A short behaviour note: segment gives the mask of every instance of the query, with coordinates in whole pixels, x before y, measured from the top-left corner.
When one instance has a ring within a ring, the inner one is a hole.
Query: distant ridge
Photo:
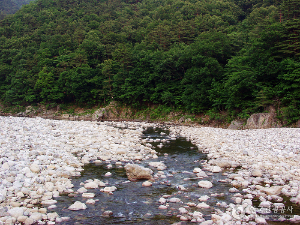
[[[13,14],[16,12],[20,9],[22,5],[28,4],[28,3],[33,0],[0,0],[0,19],[3,19],[6,15]]]

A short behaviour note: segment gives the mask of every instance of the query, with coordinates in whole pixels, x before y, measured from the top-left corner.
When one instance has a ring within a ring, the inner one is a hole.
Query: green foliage
[[[151,118],[158,118],[170,109],[178,109],[195,113],[208,112],[218,119],[225,120],[216,116],[219,111],[227,110],[229,115],[244,118],[250,113],[263,111],[270,105],[284,108],[283,119],[289,121],[295,121],[299,116],[300,83],[299,79],[300,29],[300,3],[296,0],[205,0],[201,1],[189,0],[179,0],[157,1],[153,0],[133,1],[122,0],[108,1],[88,1],[38,0],[22,7],[17,13],[0,20],[0,88],[1,100],[14,105],[36,104],[41,102],[59,104],[108,104],[112,99],[137,108],[149,107],[154,104],[160,106],[151,114]],[[14,1],[18,5],[20,1]]]

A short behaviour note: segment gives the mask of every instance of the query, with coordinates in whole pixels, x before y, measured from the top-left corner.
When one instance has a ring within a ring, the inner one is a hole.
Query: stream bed
[[[208,177],[200,179],[193,173],[193,169],[197,167],[203,169],[202,164],[206,162],[207,158],[206,154],[199,151],[197,147],[183,137],[175,137],[169,135],[169,131],[165,128],[148,128],[143,135],[144,142],[152,145],[158,156],[156,159],[150,159],[141,161],[127,162],[130,163],[136,163],[147,168],[151,168],[157,176],[151,187],[142,187],[143,180],[135,182],[130,182],[127,177],[124,167],[126,163],[118,164],[111,162],[92,163],[85,165],[80,177],[73,177],[72,181],[75,191],[82,187],[84,182],[88,180],[98,179],[106,184],[106,186],[114,186],[118,189],[112,193],[101,192],[100,188],[94,189],[88,189],[88,193],[94,193],[96,202],[95,204],[86,204],[88,209],[76,211],[71,211],[67,208],[76,201],[86,202],[88,199],[82,197],[80,193],[71,194],[67,194],[56,199],[57,201],[56,208],[47,210],[57,212],[62,217],[70,217],[70,219],[61,223],[69,225],[74,224],[78,225],[83,224],[169,224],[180,222],[180,215],[179,208],[184,208],[190,213],[197,211],[201,212],[205,220],[211,219],[211,214],[219,210],[225,211],[223,203],[229,204],[233,202],[234,193],[228,191],[233,187],[226,182],[227,178],[223,172],[215,173],[205,171]],[[159,209],[160,204],[158,200],[162,197],[169,199],[173,197],[180,198],[179,202],[174,203],[168,202],[168,209]],[[204,202],[210,206],[206,208],[199,209],[195,207],[188,207],[186,203],[195,203],[196,205],[200,203],[198,199],[202,196],[209,196],[208,200]],[[168,167],[164,170],[159,172],[156,168],[149,166],[149,162],[162,162]],[[197,183],[201,180],[206,180],[212,183],[213,187],[208,189],[199,187]],[[181,221],[181,224],[195,224],[187,221]],[[107,216],[102,213],[112,211],[111,215]],[[111,176],[105,176],[106,172],[111,172]]]

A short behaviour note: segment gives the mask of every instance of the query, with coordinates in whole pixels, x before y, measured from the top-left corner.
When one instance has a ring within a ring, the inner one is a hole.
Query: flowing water
[[[206,203],[211,207],[207,209],[198,209],[195,207],[186,208],[189,212],[200,211],[204,214],[204,219],[210,219],[210,215],[217,209],[225,210],[216,204],[219,202],[225,202],[228,204],[232,202],[233,194],[228,191],[231,186],[225,182],[221,182],[227,178],[220,173],[211,173],[204,171],[210,176],[200,180],[208,180],[213,183],[213,187],[209,189],[199,188],[197,184],[199,180],[192,171],[196,167],[201,168],[201,163],[207,160],[206,155],[198,150],[197,147],[183,137],[170,138],[168,130],[159,128],[149,128],[144,133],[142,138],[147,139],[158,153],[158,158],[139,162],[134,162],[151,169],[157,174],[156,169],[149,166],[148,163],[155,161],[163,161],[167,168],[164,172],[165,177],[156,179],[151,187],[142,187],[144,181],[128,182],[124,167],[125,163],[121,166],[116,166],[115,162],[111,162],[112,168],[108,168],[106,163],[96,164],[92,163],[85,166],[80,177],[73,178],[74,190],[83,187],[82,183],[89,179],[98,179],[104,182],[109,186],[114,186],[118,189],[111,194],[102,192],[98,189],[88,189],[88,192],[96,193],[94,199],[97,202],[93,205],[87,204],[87,209],[78,211],[71,211],[67,208],[76,201],[86,202],[87,199],[82,198],[81,194],[76,194],[71,196],[67,195],[57,198],[57,207],[51,211],[58,212],[61,217],[66,216],[70,217],[70,220],[60,224],[150,224],[170,224],[180,221],[178,208],[186,206],[187,202],[192,202],[196,204],[200,203],[198,199],[200,196],[207,195],[210,197]],[[169,203],[168,209],[163,210],[158,208],[160,204],[158,201],[162,196],[179,198],[182,202],[174,203]],[[108,210],[114,213],[109,217],[103,216],[103,212]],[[106,172],[111,172],[112,176],[108,177],[104,176]],[[182,191],[178,188],[181,184],[186,190]],[[162,140],[164,144],[163,147],[157,147]],[[195,224],[190,222],[184,222],[181,224]]]

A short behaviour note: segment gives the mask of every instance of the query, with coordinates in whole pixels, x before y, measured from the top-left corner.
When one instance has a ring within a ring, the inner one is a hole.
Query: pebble
[[[261,177],[262,175],[262,171],[258,169],[254,169],[251,174],[252,176],[257,177]]]
[[[18,222],[20,222],[24,223],[28,217],[26,216],[19,216],[17,219]]]
[[[88,199],[86,202],[86,204],[95,204],[96,202],[96,201],[92,199]]]
[[[144,187],[147,187],[152,186],[152,183],[148,181],[146,181],[142,183],[143,188]]]
[[[203,171],[199,168],[194,168],[193,173],[199,173]]]
[[[192,202],[188,202],[187,205],[187,206],[192,207],[196,207],[196,204]]]
[[[189,219],[185,216],[180,216],[180,220],[183,221],[188,221]]]
[[[179,213],[184,214],[188,213],[188,212],[185,208],[181,207],[177,210],[179,210]]]
[[[113,212],[111,211],[104,211],[102,215],[104,217],[109,217],[113,215]]]
[[[218,173],[222,171],[222,168],[218,166],[213,166],[211,170],[211,172],[216,173]]]
[[[169,202],[173,203],[177,203],[182,201],[178,198],[173,197],[175,198],[171,198],[170,197]]]
[[[106,172],[104,176],[107,177],[112,176],[112,173],[111,172],[107,172],[107,174]]]
[[[210,197],[206,195],[202,196],[197,200],[202,201],[207,201]]]
[[[87,192],[87,189],[83,187],[79,188],[77,191],[78,193],[82,193]]]
[[[207,204],[203,202],[201,203],[200,203],[195,207],[200,208],[209,208],[211,207]]]
[[[82,193],[82,197],[85,198],[94,198],[95,196],[95,194],[93,193]]]
[[[159,203],[163,204],[167,202],[167,200],[166,199],[162,197],[162,198],[159,199]]]
[[[204,188],[210,188],[214,185],[209,181],[199,181],[198,184],[199,187]]]

